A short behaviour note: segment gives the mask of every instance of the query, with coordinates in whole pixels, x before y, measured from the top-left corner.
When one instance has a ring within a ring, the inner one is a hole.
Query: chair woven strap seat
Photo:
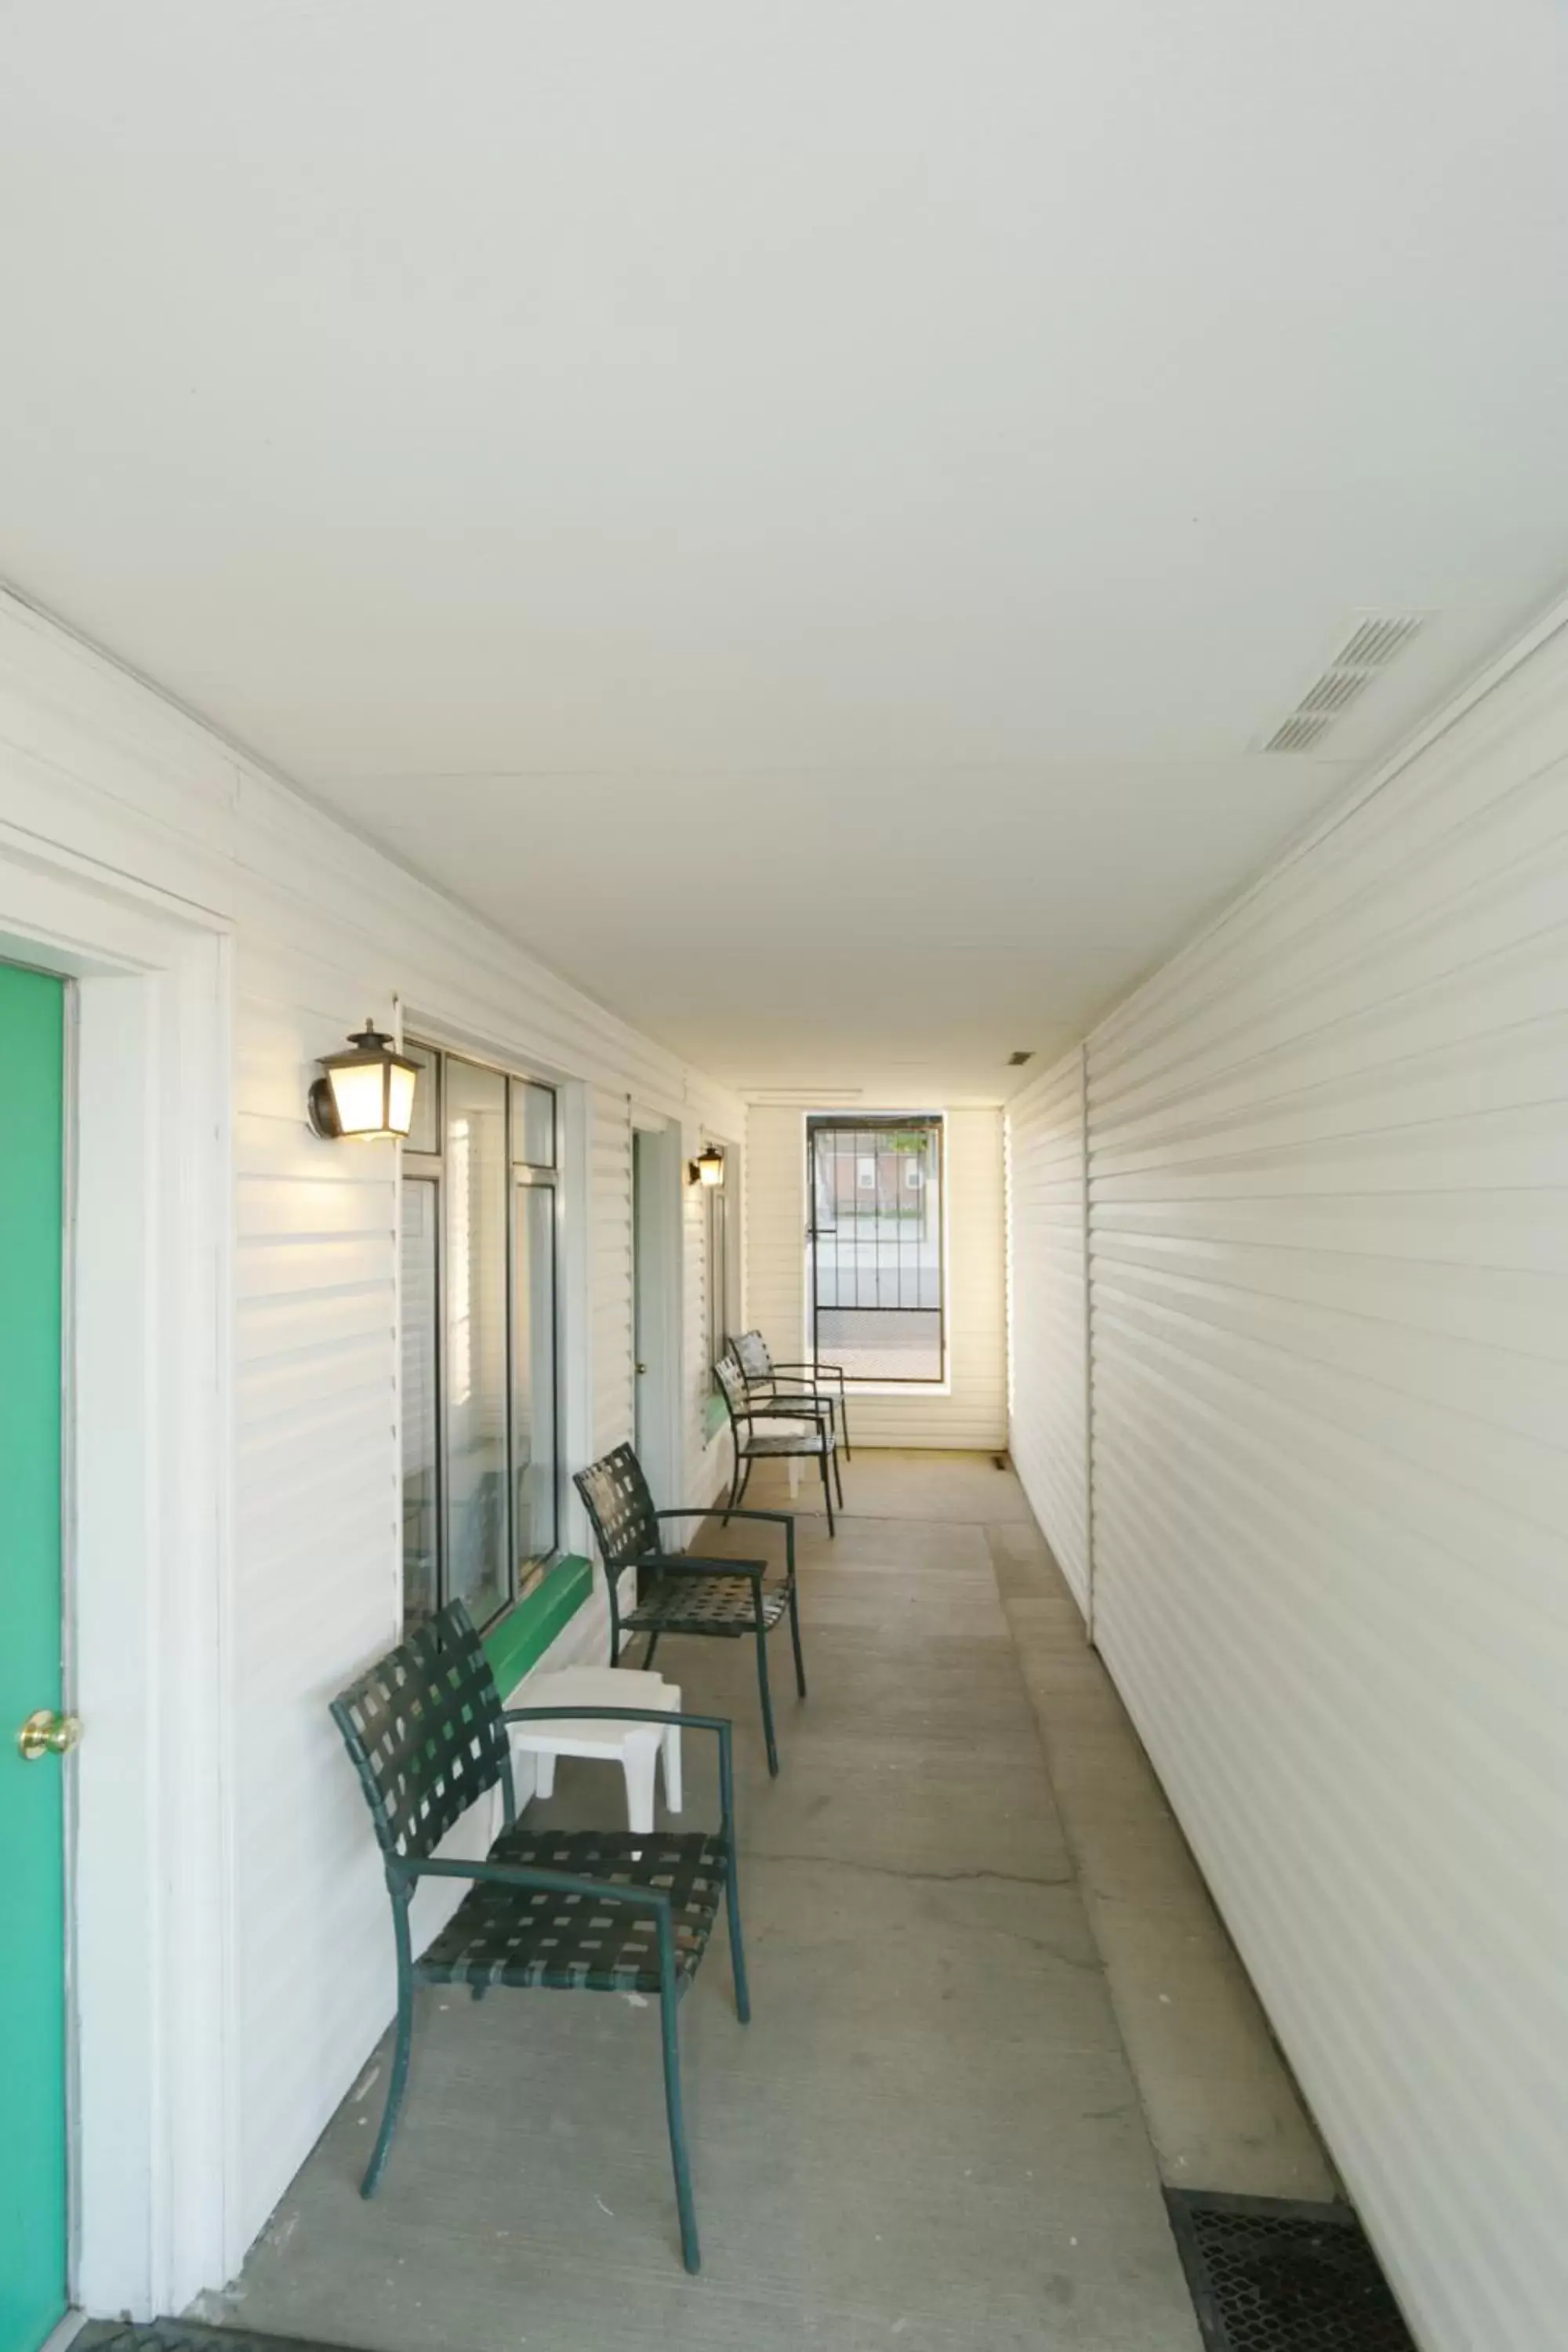
[[[657,1994],[659,1990],[658,1929],[654,1915],[615,1902],[483,1882],[475,1885],[415,1968],[423,1981]],[[630,1832],[552,1832],[519,1825],[502,1833],[489,1852],[489,1861],[664,1890],[670,1897],[678,1979],[692,1977],[706,1948],[725,1889],[728,1859],[720,1840],[695,1832],[643,1835]]]
[[[709,1573],[658,1579],[620,1622],[629,1631],[734,1635],[754,1632],[756,1621],[752,1580],[744,1577]],[[782,1587],[764,1585],[761,1600],[763,1625],[772,1628],[787,1608],[787,1591]]]
[[[836,1447],[836,1437],[819,1423],[816,1430],[805,1430],[796,1433],[752,1431],[740,1441],[743,1455],[766,1456],[816,1455]]]

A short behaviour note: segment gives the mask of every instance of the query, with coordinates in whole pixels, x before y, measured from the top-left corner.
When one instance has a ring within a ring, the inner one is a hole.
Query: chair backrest
[[[333,1700],[330,1707],[359,1774],[382,1849],[388,1859],[425,1860],[479,1796],[499,1784],[503,1787],[509,1820],[514,1811],[510,1743],[494,1675],[464,1602],[457,1600],[387,1654]]]
[[[771,1381],[773,1369],[770,1352],[762,1333],[754,1329],[731,1340],[731,1349],[748,1382]]]
[[[715,1374],[732,1423],[738,1426],[752,1420],[752,1404],[748,1379],[741,1363],[734,1355],[726,1355],[715,1365]]]
[[[659,1534],[652,1496],[633,1448],[625,1443],[574,1476],[575,1485],[589,1513],[606,1572],[614,1579],[626,1567],[659,1549]]]

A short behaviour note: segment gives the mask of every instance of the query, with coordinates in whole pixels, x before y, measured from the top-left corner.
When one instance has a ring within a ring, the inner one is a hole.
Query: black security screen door
[[[877,1382],[941,1382],[944,1347],[941,1119],[934,1118],[858,1119],[816,1117],[807,1118],[808,1274],[815,1361],[840,1365],[848,1378]]]

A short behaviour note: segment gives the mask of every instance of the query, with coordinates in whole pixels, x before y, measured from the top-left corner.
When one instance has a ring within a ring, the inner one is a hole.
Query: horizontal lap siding
[[[236,1062],[237,1843],[244,2196],[248,2225],[260,2226],[342,2095],[393,2007],[392,1950],[385,1898],[361,1798],[325,1710],[327,1698],[396,1633],[400,1512],[395,1376],[395,1161],[390,1148],[326,1149],[308,1132],[301,1109],[316,1058],[366,1010],[402,996],[410,1016],[484,1041],[498,1058],[585,1078],[590,1443],[598,1453],[632,1434],[631,1093],[683,1122],[705,1110],[736,1127],[740,1109],[690,1075],[390,867],[382,869],[385,900],[365,888],[364,853],[311,814],[283,806],[270,786],[259,793],[254,834],[242,831]],[[318,922],[295,888],[327,891],[322,861],[349,855],[360,862],[356,928]],[[407,922],[408,893],[421,909],[416,928]]]
[[[950,1394],[911,1390],[904,1396],[858,1392],[851,1404],[852,1439],[868,1446],[906,1446],[998,1451],[1006,1444],[1005,1278],[1002,1115],[998,1109],[956,1109],[946,1114],[946,1152]],[[762,1329],[775,1358],[804,1359],[809,1351],[805,1272],[805,1112],[759,1105],[749,1113],[746,1246],[747,1321]]]
[[[806,1351],[804,1272],[805,1215],[804,1113],[795,1109],[755,1106],[748,1112],[746,1129],[747,1183],[744,1198],[745,1238],[745,1321],[763,1331],[774,1356],[782,1361],[803,1358]]]
[[[1014,1334],[1009,1444],[1013,1461],[1037,1519],[1081,1608],[1088,1606],[1085,1180],[1082,1055],[1077,1049],[1011,1103],[1007,1112],[1010,1316]]]
[[[631,1125],[627,1098],[595,1089],[590,1109],[591,1191],[594,1206],[590,1281],[592,1304],[594,1449],[598,1455],[632,1438],[634,1423]]]
[[[1358,2201],[1431,2352],[1544,2352],[1561,2340],[1568,2283],[1562,2220],[1568,2076],[1568,662],[1559,641],[1533,657],[1397,776],[1257,890],[1090,1040],[1096,1633]],[[1020,1371],[1043,1351],[1019,1332]]]
[[[392,1945],[386,1897],[363,1801],[325,1710],[331,1696],[396,1633],[400,1528],[396,1375],[396,1162],[392,1148],[324,1146],[307,1130],[304,1101],[318,1060],[371,1010],[384,1017],[393,1003],[505,1059],[584,1083],[587,1097],[586,1323],[592,1377],[583,1409],[595,1446],[628,1434],[631,1423],[629,1097],[697,1133],[740,1134],[742,1105],[287,791],[184,714],[10,600],[0,598],[0,738],[7,822],[142,888],[210,909],[234,934],[233,1102],[213,1107],[233,1121],[233,1564],[226,1613],[236,1711],[233,1832],[240,2178],[226,2186],[243,2231],[259,2229],[328,2119],[393,2010]]]

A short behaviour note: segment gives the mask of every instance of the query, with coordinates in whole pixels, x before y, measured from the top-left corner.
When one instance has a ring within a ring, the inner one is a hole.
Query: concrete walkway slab
[[[624,2344],[684,2352],[1195,2352],[1198,2336],[1163,2205],[1154,2151],[1056,1798],[986,1530],[1006,1528],[1005,1560],[1039,1568],[1017,1482],[983,1457],[859,1457],[846,1475],[850,1510],[837,1545],[803,1517],[803,1606],[811,1698],[795,1701],[782,1642],[774,1643],[783,1775],[770,1782],[761,1755],[750,1644],[672,1641],[658,1658],[695,1706],[730,1713],[737,1723],[742,1872],[755,2021],[738,2025],[721,1937],[681,2016],[704,2273],[693,2281],[679,2269],[664,2128],[655,2011],[623,1998],[497,1991],[479,2006],[457,1991],[423,1995],[409,2105],[380,2198],[367,2206],[356,2190],[385,2079],[367,2080],[335,2118],[235,2286],[205,2314],[260,2329],[405,2352],[608,2351]],[[549,1814],[577,1822],[618,1819],[618,1776],[564,1761]],[[705,1819],[714,1793],[710,1742],[687,1737],[688,1823]]]

